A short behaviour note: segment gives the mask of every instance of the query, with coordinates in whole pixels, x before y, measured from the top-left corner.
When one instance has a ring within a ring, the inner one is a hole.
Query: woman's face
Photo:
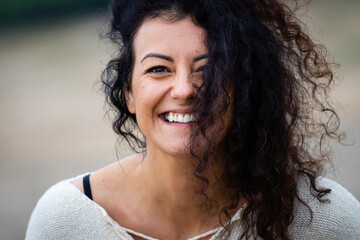
[[[127,92],[127,103],[129,111],[136,115],[137,122],[146,139],[147,145],[147,151],[154,150],[163,152],[170,155],[183,155],[190,136],[191,126],[195,120],[191,110],[197,87],[201,84],[202,74],[202,69],[207,61],[207,49],[204,42],[205,36],[205,32],[202,28],[195,25],[189,16],[182,20],[174,22],[167,22],[160,18],[156,18],[147,20],[142,24],[135,36],[133,45],[134,53],[134,63],[130,91]]]
[[[192,113],[193,101],[197,93],[197,89],[200,85],[202,80],[202,70],[207,61],[208,51],[205,42],[205,30],[194,24],[191,18],[187,17],[182,20],[174,22],[168,22],[160,18],[146,20],[140,27],[134,38],[133,48],[134,52],[134,64],[130,89],[127,93],[127,105],[130,112],[136,115],[137,122],[146,139],[147,151],[156,151],[176,157],[186,154],[185,149],[190,139],[191,127],[196,122]]]

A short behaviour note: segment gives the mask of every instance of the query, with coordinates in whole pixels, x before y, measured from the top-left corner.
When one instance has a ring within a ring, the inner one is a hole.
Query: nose
[[[191,74],[185,71],[184,72],[177,74],[173,82],[172,88],[170,92],[170,96],[175,99],[183,100],[185,101],[193,99],[196,95],[197,90],[193,80]]]

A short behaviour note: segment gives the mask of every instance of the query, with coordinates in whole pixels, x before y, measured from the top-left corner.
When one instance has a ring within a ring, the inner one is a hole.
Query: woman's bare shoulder
[[[143,154],[136,154],[127,157],[116,162],[110,164],[91,173],[90,180],[91,187],[92,191],[97,192],[98,189],[107,190],[115,185],[115,186],[119,187],[119,183],[123,183],[129,173],[141,162],[143,158]],[[83,183],[83,178],[76,178],[70,182],[77,187],[81,192],[84,192]]]
[[[138,190],[138,182],[140,179],[136,176],[137,168],[141,165],[143,158],[143,154],[136,154],[128,157],[106,166],[92,173],[89,178],[92,196],[92,200],[102,207],[108,212],[109,216],[121,225],[124,224],[124,219],[127,219],[129,214],[127,209],[136,202],[135,197]],[[82,177],[71,182],[81,191],[84,192]]]

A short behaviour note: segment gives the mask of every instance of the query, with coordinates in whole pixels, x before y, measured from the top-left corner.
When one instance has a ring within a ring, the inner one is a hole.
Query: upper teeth
[[[176,122],[187,123],[195,120],[194,114],[192,113],[188,114],[184,114],[174,113],[170,112],[165,115],[165,119],[170,122]]]

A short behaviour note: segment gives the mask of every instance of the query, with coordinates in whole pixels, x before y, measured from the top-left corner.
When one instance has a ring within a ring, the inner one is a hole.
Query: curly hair
[[[116,112],[113,128],[115,132],[124,138],[133,148],[146,146],[145,140],[136,134],[137,124],[135,115],[129,112],[125,99],[125,92],[130,85],[133,62],[133,44],[134,36],[144,20],[167,15],[166,21],[177,21],[189,16],[206,31],[206,41],[209,57],[204,69],[203,82],[195,99],[197,127],[192,130],[190,145],[192,156],[198,160],[194,168],[194,175],[203,181],[203,187],[197,192],[208,200],[212,198],[204,193],[212,186],[204,172],[210,169],[216,160],[214,156],[217,148],[213,141],[225,126],[219,127],[214,131],[209,131],[218,120],[218,116],[232,108],[233,117],[231,125],[223,141],[224,157],[221,162],[221,181],[228,197],[227,205],[220,209],[220,214],[230,219],[230,212],[238,207],[241,195],[247,202],[241,219],[245,230],[241,238],[248,239],[252,236],[268,239],[289,239],[288,228],[293,219],[293,208],[295,199],[306,205],[298,194],[297,187],[300,177],[305,177],[309,180],[312,191],[321,203],[327,200],[323,197],[332,190],[320,188],[315,181],[322,172],[324,164],[329,161],[330,151],[326,146],[329,139],[341,140],[343,134],[339,132],[339,118],[328,100],[328,92],[333,79],[332,64],[327,59],[326,49],[321,45],[315,44],[305,32],[303,23],[295,16],[295,11],[299,8],[296,0],[292,1],[296,7],[291,8],[280,0],[150,0],[113,0],[111,6],[112,16],[111,29],[108,36],[118,47],[118,56],[109,62],[102,76],[107,100]],[[198,144],[200,138],[206,140],[199,153]]]

